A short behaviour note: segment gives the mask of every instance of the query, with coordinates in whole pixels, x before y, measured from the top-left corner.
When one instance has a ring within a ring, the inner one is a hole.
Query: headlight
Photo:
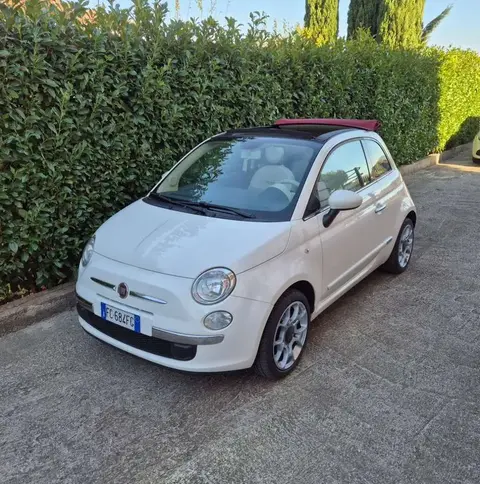
[[[90,261],[94,251],[95,240],[95,236],[93,236],[87,243],[84,249],[82,254],[81,263],[83,267],[86,267]]]
[[[214,268],[202,273],[194,282],[192,288],[192,296],[196,302],[206,305],[218,303],[228,297],[235,287],[236,281],[236,277],[234,273],[228,269],[224,268]]]

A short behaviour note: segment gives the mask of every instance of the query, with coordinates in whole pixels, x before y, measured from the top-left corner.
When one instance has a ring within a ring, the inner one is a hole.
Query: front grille
[[[137,349],[156,355],[177,360],[188,361],[194,358],[197,350],[197,346],[172,343],[161,339],[134,332],[115,324],[104,320],[92,312],[85,309],[83,305],[77,303],[77,310],[80,317],[93,327],[102,333],[114,339]]]

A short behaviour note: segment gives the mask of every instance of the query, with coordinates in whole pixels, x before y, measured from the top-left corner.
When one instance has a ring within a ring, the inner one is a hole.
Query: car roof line
[[[333,138],[338,135],[343,134],[354,131],[360,131],[354,128],[346,128],[344,129],[338,129],[327,132],[322,134],[317,137],[317,139],[323,142],[325,142]]]
[[[213,138],[224,136],[246,135],[251,134],[259,134],[281,136],[290,137],[314,141],[320,141],[314,133],[303,130],[282,128],[278,126],[271,125],[267,126],[244,128],[240,128],[228,130],[222,133],[217,134]]]
[[[370,131],[378,131],[381,125],[380,121],[373,119],[359,119],[325,118],[310,118],[288,119],[283,118],[278,120],[274,124],[277,126],[289,126],[293,125],[297,126],[301,125],[308,126],[330,126],[345,127]]]
[[[329,140],[339,135],[351,132],[356,132],[366,135],[376,132],[354,127],[348,127],[332,126],[333,129],[324,133],[318,134],[309,130],[305,124],[306,129],[302,129],[299,125],[292,129],[287,125],[271,125],[269,126],[264,126],[230,129],[213,136],[212,139],[224,136],[230,136],[250,134],[259,134],[280,136],[282,135],[293,138],[302,139],[320,142],[323,144]]]

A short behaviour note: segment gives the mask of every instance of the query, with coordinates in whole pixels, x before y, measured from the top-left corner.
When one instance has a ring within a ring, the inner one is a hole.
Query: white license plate
[[[141,332],[141,323],[140,316],[119,309],[108,305],[104,303],[101,303],[101,317],[105,320],[116,324],[136,332],[139,333]]]

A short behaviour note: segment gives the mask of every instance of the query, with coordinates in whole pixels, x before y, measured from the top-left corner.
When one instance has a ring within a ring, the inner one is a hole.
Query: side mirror
[[[351,191],[347,190],[338,190],[333,193],[329,196],[328,202],[330,209],[328,213],[324,215],[323,220],[324,227],[329,227],[341,211],[352,210],[357,208],[361,205],[363,200],[361,196]]]
[[[360,195],[354,192],[347,190],[338,190],[331,194],[328,200],[329,205],[331,209],[340,211],[351,210],[358,208],[362,203],[363,199]]]

